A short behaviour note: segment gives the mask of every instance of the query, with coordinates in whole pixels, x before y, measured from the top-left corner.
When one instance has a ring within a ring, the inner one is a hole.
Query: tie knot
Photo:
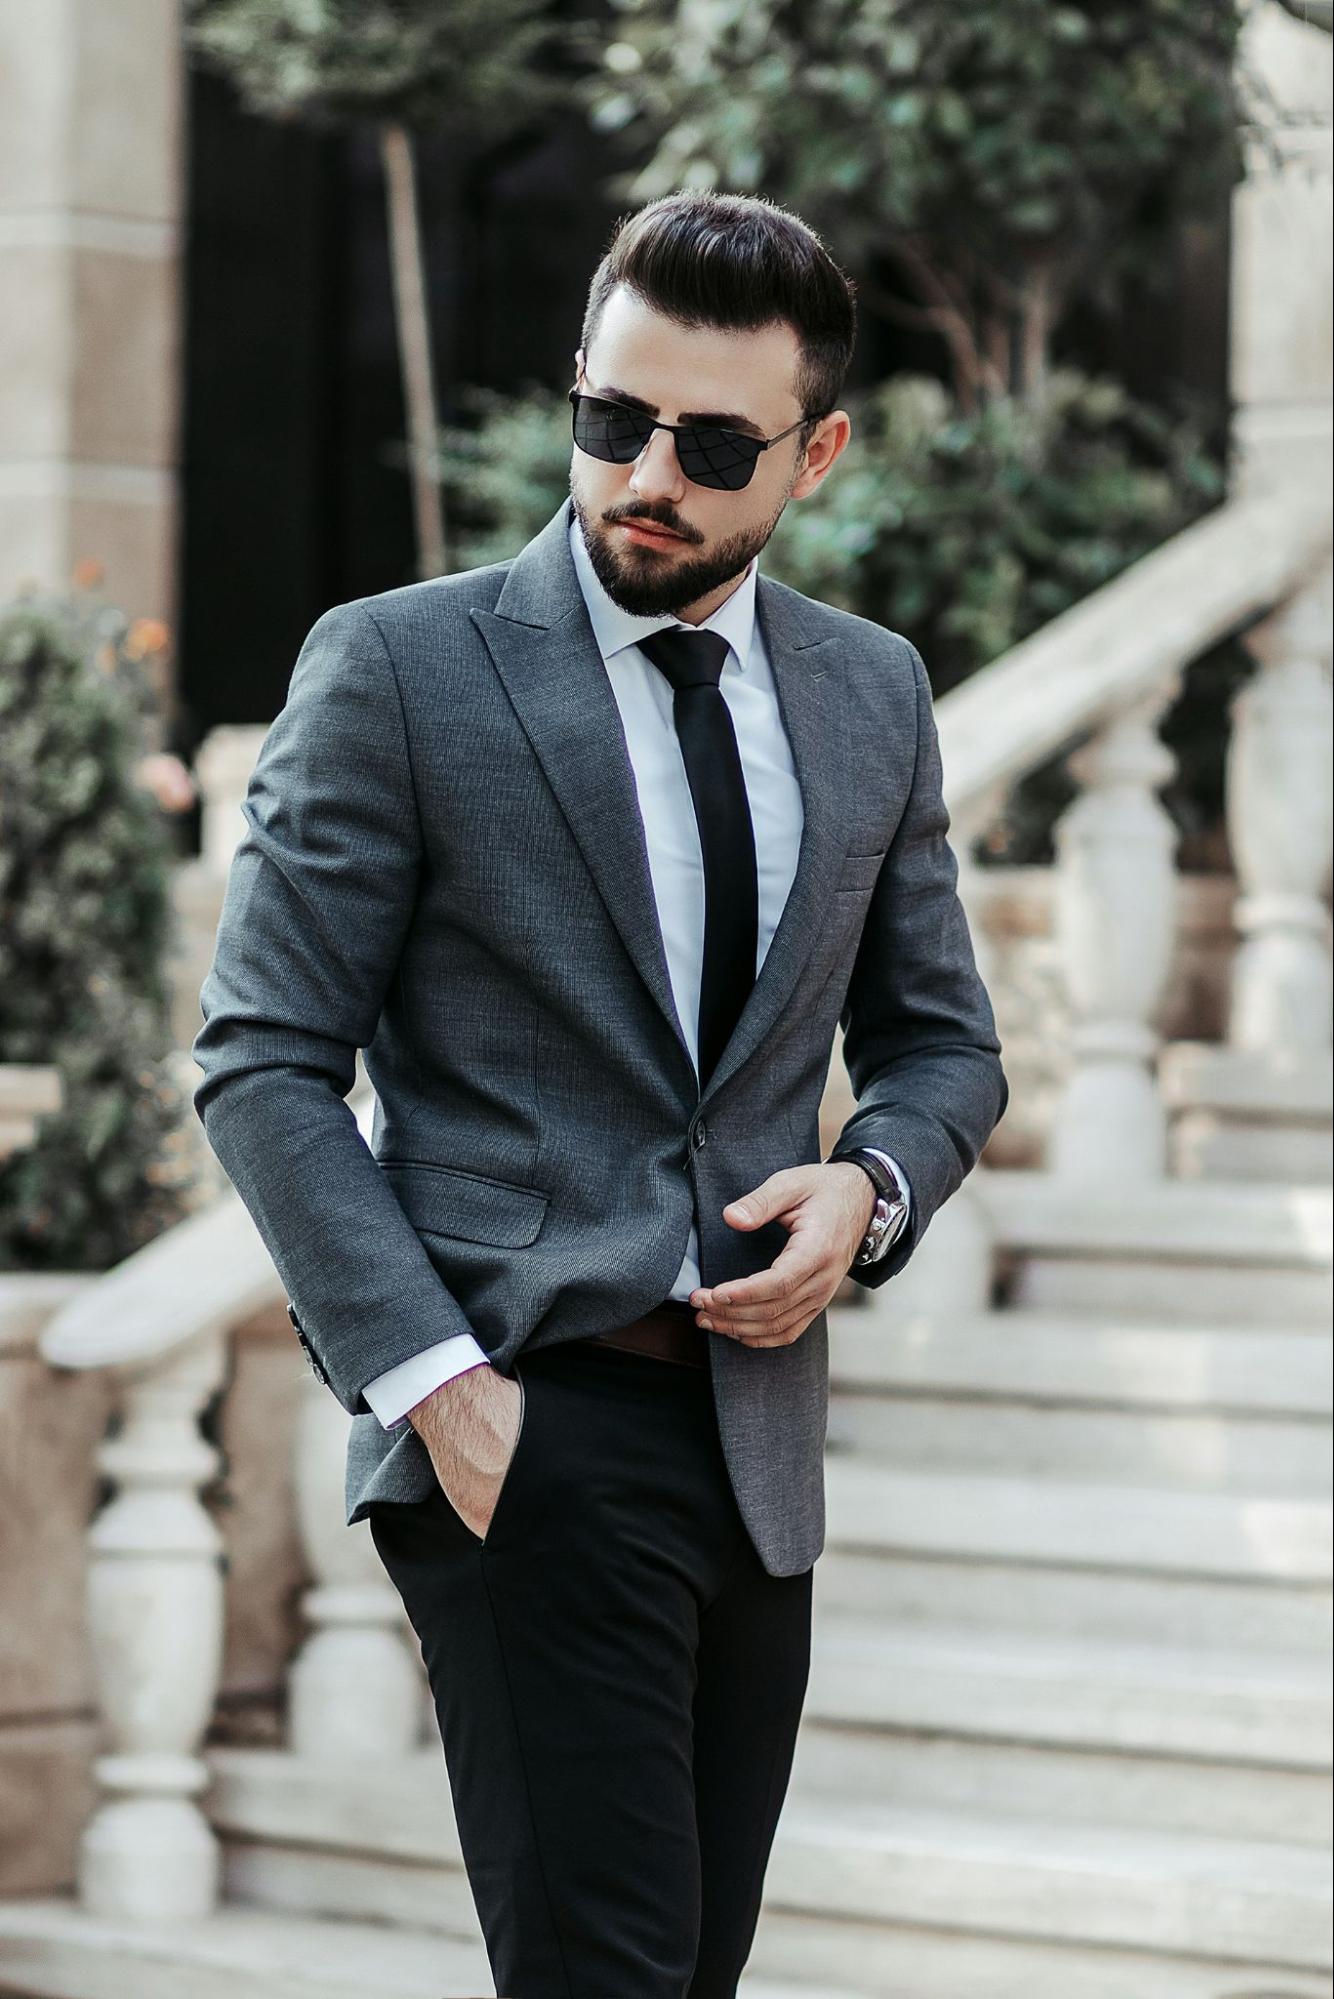
[[[716,632],[678,628],[667,628],[639,642],[641,650],[664,675],[675,690],[691,686],[708,685],[717,688],[729,648],[727,640]]]

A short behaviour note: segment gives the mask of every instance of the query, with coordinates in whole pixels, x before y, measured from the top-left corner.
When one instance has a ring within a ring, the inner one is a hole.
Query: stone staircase
[[[769,1877],[757,1966],[832,1977],[895,1999],[1102,1999],[1291,1999],[1330,1991],[1330,1208],[1324,1187],[1201,1182],[1110,1189],[1105,1207],[1042,1174],[989,1173],[981,1185],[1012,1302],[954,1323],[901,1310],[891,1284],[833,1320],[828,1547],[817,1568],[817,1646],[793,1785]]]

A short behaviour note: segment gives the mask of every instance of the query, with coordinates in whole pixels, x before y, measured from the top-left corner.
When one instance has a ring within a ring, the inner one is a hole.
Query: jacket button
[[[691,1136],[691,1144],[692,1150],[698,1150],[706,1143],[707,1135],[707,1127],[701,1119],[692,1129]]]

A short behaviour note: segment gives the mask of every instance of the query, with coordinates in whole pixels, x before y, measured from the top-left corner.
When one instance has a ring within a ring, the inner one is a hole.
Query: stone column
[[[1279,157],[1257,137],[1250,141],[1246,177],[1234,190],[1232,216],[1230,369],[1237,465],[1236,491],[1298,473],[1329,490],[1331,434],[1331,38],[1315,26],[1295,19],[1271,0],[1254,0],[1247,10],[1242,45],[1244,64],[1276,101],[1278,130],[1273,135]]]
[[[196,754],[195,771],[201,794],[201,861],[210,878],[224,883],[235,851],[246,828],[241,807],[268,728],[268,724],[220,725],[210,730]]]
[[[0,318],[0,598],[28,579],[45,589],[65,586],[81,563],[94,566],[110,600],[129,615],[175,620],[173,586],[180,388],[179,283],[183,62],[179,0],[145,0],[131,8],[100,6],[96,0],[0,0],[0,294],[8,303]]]

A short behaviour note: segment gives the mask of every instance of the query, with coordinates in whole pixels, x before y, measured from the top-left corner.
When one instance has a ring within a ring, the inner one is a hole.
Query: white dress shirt
[[[758,897],[757,975],[777,926],[795,873],[804,818],[802,800],[760,624],[756,617],[757,558],[724,604],[699,626],[684,626],[672,615],[644,617],[623,610],[605,591],[592,566],[577,518],[569,525],[571,552],[594,632],[621,716],[644,827],[650,872],[676,1011],[693,1061],[698,1065],[698,1011],[702,977],[705,911],[703,866],[697,821],[673,716],[673,688],[637,642],[665,628],[715,631],[729,644],[719,683],[734,726],[755,836]],[[387,1429],[454,1375],[490,1360],[471,1333],[451,1336],[370,1381],[362,1392]],[[682,1264],[669,1296],[685,1301],[700,1284],[698,1230],[692,1223]],[[910,1203],[906,1176],[890,1156],[870,1147],[884,1161]],[[905,1211],[896,1236],[909,1221]]]

